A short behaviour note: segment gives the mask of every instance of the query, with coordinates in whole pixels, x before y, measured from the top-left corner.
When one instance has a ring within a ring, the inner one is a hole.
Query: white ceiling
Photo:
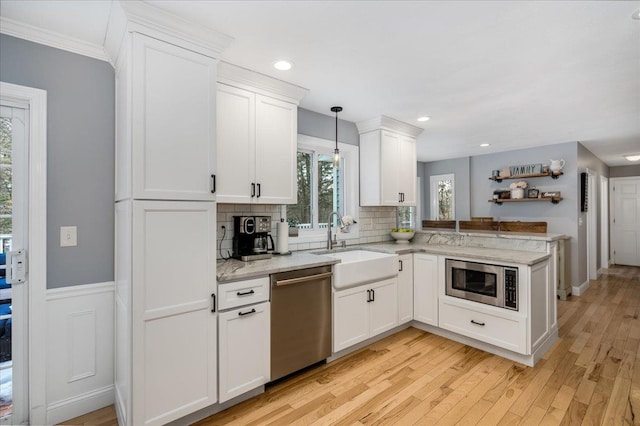
[[[333,104],[345,107],[340,117],[355,122],[383,114],[425,128],[418,141],[418,159],[428,161],[574,141],[579,141],[610,166],[630,164],[622,155],[640,152],[640,20],[631,19],[632,13],[640,8],[640,1],[563,1],[543,2],[507,1],[432,2],[422,1],[190,1],[150,0],[153,5],[232,36],[236,40],[222,54],[222,59],[311,89],[300,106],[328,115]],[[5,17],[99,45],[103,44],[111,1],[24,1],[2,0],[0,13]],[[285,73],[272,68],[273,61],[288,57],[296,66]],[[416,123],[419,114],[433,117],[428,123]],[[491,143],[489,148],[480,148],[479,143]]]

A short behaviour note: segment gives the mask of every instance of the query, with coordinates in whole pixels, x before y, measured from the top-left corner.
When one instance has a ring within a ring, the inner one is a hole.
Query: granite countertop
[[[255,260],[246,262],[235,259],[222,260],[218,260],[216,272],[218,283],[268,276],[269,274],[320,266],[332,265],[340,262],[339,260],[328,256],[313,254],[310,252],[299,251],[294,252],[290,255],[275,255],[270,259]]]
[[[424,253],[497,262],[532,265],[548,258],[551,254],[538,252],[494,249],[478,247],[428,244],[417,242],[411,242],[407,244],[397,244],[393,242],[386,243],[376,243],[350,246],[345,249],[336,249],[335,252],[357,250],[363,250],[401,255],[413,253]],[[269,274],[294,270],[335,264],[340,262],[340,260],[310,251],[297,251],[290,255],[278,256],[268,259],[245,262],[235,259],[217,260],[217,281],[221,283],[253,278],[268,276]]]
[[[492,238],[499,238],[514,239],[529,240],[554,241],[571,238],[569,236],[562,234],[540,233],[509,232],[481,231],[461,231],[437,229],[431,230],[425,229],[416,231],[416,233],[433,234],[449,234],[453,233],[466,236],[476,236]]]
[[[388,243],[375,243],[351,247],[358,247],[365,250],[399,254],[424,253],[453,256],[500,262],[523,264],[528,265],[532,265],[548,258],[551,254],[538,252],[511,250],[507,250],[467,246],[439,245],[433,245],[416,242],[411,242],[407,244],[398,244],[392,242]]]

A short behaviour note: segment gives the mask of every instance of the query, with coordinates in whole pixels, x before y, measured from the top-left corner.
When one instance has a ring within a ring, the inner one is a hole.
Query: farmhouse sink
[[[333,284],[335,289],[343,289],[356,286],[363,283],[376,281],[398,274],[398,255],[359,250],[350,250],[352,251],[332,252],[322,252],[323,255],[339,259],[341,263],[334,265],[334,275]]]

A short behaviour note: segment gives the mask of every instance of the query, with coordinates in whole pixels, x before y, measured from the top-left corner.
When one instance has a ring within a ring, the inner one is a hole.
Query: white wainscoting
[[[47,290],[46,303],[47,332],[46,351],[46,382],[47,424],[55,424],[114,403],[113,341],[114,337],[114,282],[106,282]]]

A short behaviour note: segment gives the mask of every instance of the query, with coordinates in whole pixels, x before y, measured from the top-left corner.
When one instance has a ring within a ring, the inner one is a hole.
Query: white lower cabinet
[[[414,303],[413,310],[413,318],[417,321],[434,326],[438,326],[438,288],[439,284],[438,267],[438,256],[421,253],[415,253],[413,260],[413,299]],[[442,275],[445,275],[443,270]]]
[[[450,298],[442,298],[440,301],[439,326],[444,329],[522,354],[527,354],[527,319],[514,314],[491,312],[494,310],[485,308],[480,304],[471,302],[463,303],[458,303]]]
[[[393,328],[398,325],[398,297],[397,278],[392,278],[349,289],[334,292],[333,352],[337,352]]]
[[[267,383],[270,379],[270,302],[255,304],[225,312],[219,313],[219,402],[224,402]]]
[[[413,259],[413,253],[399,256],[398,265],[399,263],[398,274],[398,310],[399,324],[403,324],[412,320],[414,312],[413,288],[414,282]]]

